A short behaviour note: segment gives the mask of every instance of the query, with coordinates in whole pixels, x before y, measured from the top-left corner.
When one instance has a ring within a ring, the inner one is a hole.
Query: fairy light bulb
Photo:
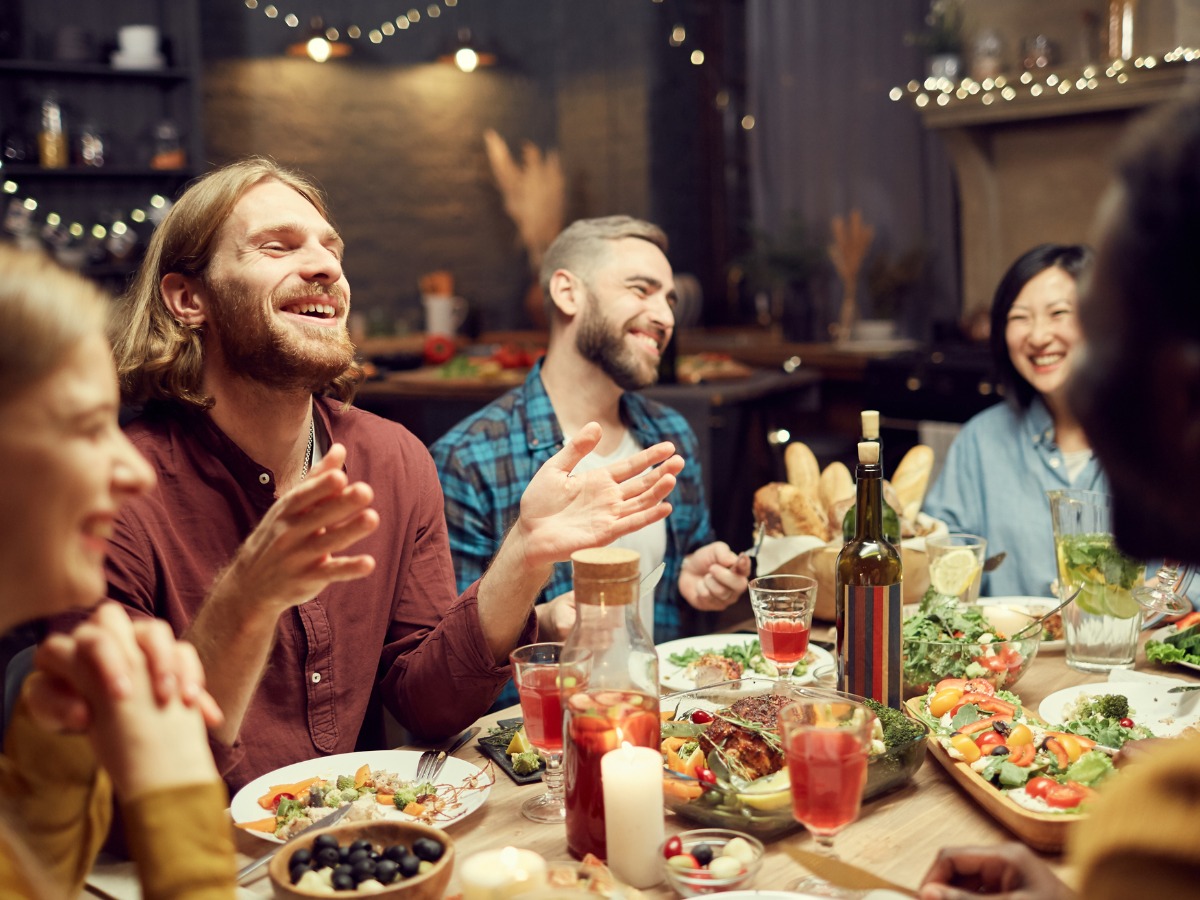
[[[331,48],[330,43],[324,36],[314,36],[307,41],[306,50],[310,58],[319,63],[324,63],[331,57]]]
[[[469,47],[464,47],[455,52],[454,58],[456,66],[464,73],[474,72],[477,68],[479,64],[479,58],[477,52]]]

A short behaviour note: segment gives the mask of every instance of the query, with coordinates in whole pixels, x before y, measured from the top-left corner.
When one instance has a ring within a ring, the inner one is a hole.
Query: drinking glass
[[[976,604],[979,598],[982,570],[986,548],[986,539],[978,535],[962,533],[949,533],[926,537],[925,544],[931,585],[938,594],[956,598],[960,604]]]
[[[1076,490],[1048,491],[1056,553],[1060,600],[1078,591],[1075,601],[1063,608],[1067,665],[1083,672],[1102,673],[1133,666],[1143,610],[1131,594],[1144,580],[1145,565],[1124,556],[1115,546],[1111,531],[1111,498],[1104,493]]]
[[[763,576],[752,580],[748,586],[763,657],[776,666],[780,680],[792,681],[795,667],[807,654],[811,626],[817,593],[817,581],[809,576],[785,574]]]
[[[867,776],[868,756],[876,716],[862,704],[849,701],[807,698],[789,704],[780,711],[779,720],[791,788],[794,818],[808,829],[818,844],[828,855],[833,856],[834,837],[858,816]]]
[[[546,792],[525,802],[521,812],[532,821],[542,823],[562,823],[565,819],[562,764],[563,728],[563,712],[560,688],[563,677],[559,666],[562,643],[539,643],[519,647],[510,654],[514,681],[518,691],[527,739],[545,761],[544,779]]]
[[[1133,599],[1146,611],[1171,615],[1179,615],[1192,611],[1192,604],[1175,590],[1182,582],[1177,561],[1164,560],[1157,574],[1157,586],[1139,585],[1132,593]]]

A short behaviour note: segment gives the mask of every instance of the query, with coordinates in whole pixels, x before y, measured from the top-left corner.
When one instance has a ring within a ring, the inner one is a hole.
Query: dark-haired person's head
[[[1091,265],[1093,253],[1083,245],[1042,244],[1026,252],[1012,264],[1001,279],[994,296],[991,312],[990,343],[994,369],[1008,401],[1020,410],[1027,409],[1035,397],[1039,396],[1051,403],[1060,393],[1072,366],[1080,339],[1075,313],[1078,282]]]
[[[1119,544],[1130,554],[1148,557],[1162,555],[1200,563],[1200,530],[1196,526],[1200,498],[1200,309],[1200,97],[1168,106],[1135,125],[1119,155],[1115,182],[1101,205],[1096,268],[1079,308],[1088,346],[1069,387],[1069,400],[1107,474],[1114,503],[1114,530]]]

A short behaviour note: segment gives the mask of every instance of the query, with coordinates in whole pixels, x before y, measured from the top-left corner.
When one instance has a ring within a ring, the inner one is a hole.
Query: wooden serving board
[[[985,811],[1029,846],[1041,851],[1060,852],[1065,846],[1069,830],[1073,824],[1085,818],[1085,814],[1054,814],[1033,812],[1012,801],[1000,790],[970,768],[969,764],[952,758],[937,738],[937,734],[931,734],[928,740],[930,752],[959,786],[979,804]],[[922,697],[915,697],[905,702],[911,715],[920,719]]]

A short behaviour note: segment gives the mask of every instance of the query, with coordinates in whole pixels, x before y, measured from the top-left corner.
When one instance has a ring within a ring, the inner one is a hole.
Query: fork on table
[[[431,782],[437,778],[445,764],[447,758],[470,740],[480,729],[476,726],[466,729],[454,738],[445,748],[425,750],[420,756],[416,770],[415,779],[418,783]]]

